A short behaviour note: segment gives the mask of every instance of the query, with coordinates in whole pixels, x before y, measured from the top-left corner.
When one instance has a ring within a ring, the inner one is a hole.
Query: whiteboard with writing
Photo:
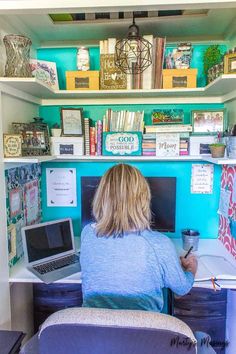
[[[214,165],[210,164],[194,164],[192,165],[191,184],[191,193],[200,194],[212,194],[213,190],[213,183]]]

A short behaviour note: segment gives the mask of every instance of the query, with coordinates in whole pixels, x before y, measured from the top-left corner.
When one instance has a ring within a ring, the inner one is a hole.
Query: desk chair
[[[21,350],[19,354],[166,354],[196,354],[215,353],[213,349],[210,351],[201,351],[197,349],[196,340],[190,328],[183,322],[171,316],[154,312],[126,310],[120,310],[89,308],[71,308],[56,312],[49,317],[43,324],[40,330],[39,334],[30,339]],[[200,349],[204,349],[204,346],[199,346]]]

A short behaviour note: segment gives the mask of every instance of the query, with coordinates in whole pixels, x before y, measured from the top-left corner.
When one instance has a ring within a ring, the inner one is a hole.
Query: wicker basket
[[[227,146],[223,145],[215,146],[214,145],[210,145],[210,150],[213,158],[219,158],[224,157],[225,153],[225,147]]]

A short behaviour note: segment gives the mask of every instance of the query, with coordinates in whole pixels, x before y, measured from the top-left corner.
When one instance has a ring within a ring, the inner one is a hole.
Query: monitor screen
[[[147,177],[146,179],[149,184],[151,192],[152,197],[151,201],[152,219],[152,229],[157,230],[163,232],[175,232],[175,222],[176,200],[176,177]],[[82,227],[91,222],[95,220],[92,215],[92,201],[101,177],[94,177],[81,177],[81,194],[82,216]]]

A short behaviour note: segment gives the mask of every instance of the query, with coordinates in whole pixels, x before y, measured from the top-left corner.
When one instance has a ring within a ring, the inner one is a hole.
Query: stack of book
[[[189,155],[189,134],[192,130],[192,126],[189,124],[164,124],[162,125],[155,125],[145,126],[145,132],[144,136],[155,136],[156,146],[156,155],[161,157],[185,155]],[[145,151],[145,155],[148,151],[146,149],[151,145],[146,145],[144,142]]]
[[[179,154],[180,156],[189,155],[189,133],[181,133],[180,136],[180,149]]]
[[[142,37],[149,41],[152,45],[152,64],[142,73],[135,74],[131,75],[127,75],[127,89],[162,89],[162,73],[164,60],[164,56],[166,39],[164,38],[154,38],[153,35],[147,35]]]
[[[128,90],[133,89],[143,89],[147,90],[152,89],[162,89],[162,75],[163,67],[166,38],[154,38],[153,35],[147,35],[142,37],[147,40],[151,43],[152,47],[151,51],[152,63],[143,73],[131,74],[127,74],[127,79],[125,76],[120,82],[115,83],[114,78],[118,79],[121,75],[117,68],[113,67],[112,60],[112,56],[115,52],[116,38],[109,38],[106,40],[100,41],[101,70],[100,75],[100,89],[107,89],[112,88],[112,84],[114,89],[120,89],[127,88]],[[106,78],[102,79],[103,71]],[[108,61],[109,57],[110,55],[110,60],[109,64]],[[109,82],[108,77],[110,77],[110,85]],[[125,83],[126,87],[123,87]],[[139,48],[141,50],[143,49]]]
[[[113,111],[109,108],[103,118],[103,131],[106,132],[130,132],[143,131],[143,127],[144,125],[143,121],[144,117],[144,111],[131,112],[126,110],[117,111]]]
[[[101,120],[99,120],[95,123],[95,127],[91,127],[89,128],[90,132],[89,137],[90,135],[90,155],[95,156],[93,155],[101,156],[102,154],[102,139],[103,125]]]
[[[143,134],[142,147],[142,155],[145,156],[155,156],[156,154],[156,134],[151,134],[151,133],[149,134]]]

